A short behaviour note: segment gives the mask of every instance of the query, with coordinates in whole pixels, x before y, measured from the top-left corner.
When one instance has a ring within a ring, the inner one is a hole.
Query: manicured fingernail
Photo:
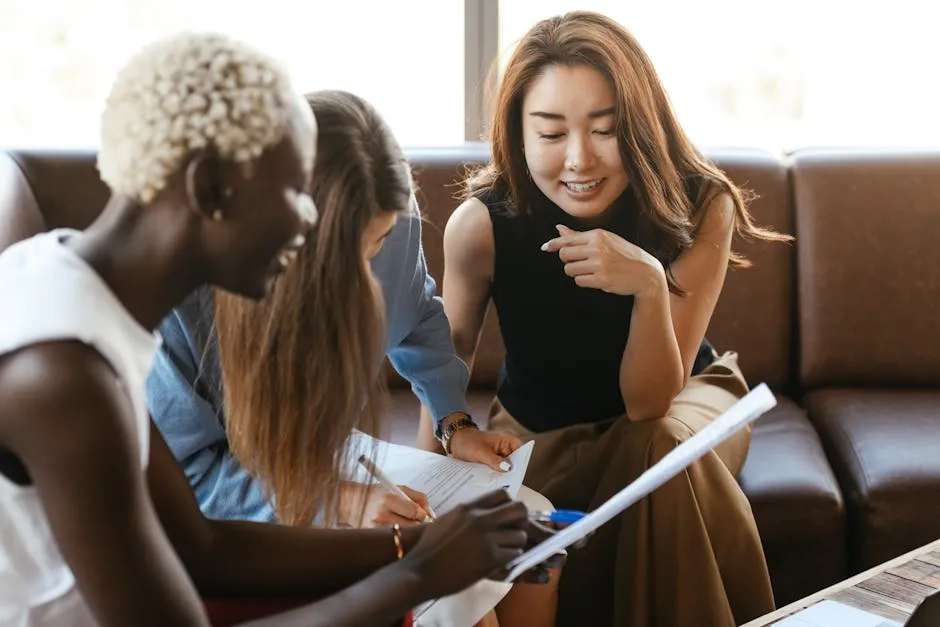
[[[507,461],[504,461],[499,464],[500,471],[501,470],[504,472],[509,472],[512,468],[512,467],[511,463]]]
[[[540,247],[541,251],[548,251],[549,246],[549,242],[546,242]]]

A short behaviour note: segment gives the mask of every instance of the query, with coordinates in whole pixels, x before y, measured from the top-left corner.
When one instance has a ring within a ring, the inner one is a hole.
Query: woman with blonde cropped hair
[[[277,63],[242,43],[214,34],[187,33],[160,40],[135,55],[118,75],[103,112],[99,168],[113,195],[97,220],[85,231],[57,230],[17,243],[0,254],[0,291],[4,298],[4,323],[0,329],[0,624],[32,627],[209,625],[202,597],[325,597],[321,601],[255,624],[336,625],[393,624],[421,601],[454,593],[501,569],[526,546],[529,527],[525,507],[497,491],[444,515],[433,525],[371,530],[318,530],[210,520],[202,515],[182,472],[148,417],[143,387],[160,338],[152,331],[176,303],[203,283],[259,300],[290,266],[317,217],[308,189],[315,157],[316,120]]]

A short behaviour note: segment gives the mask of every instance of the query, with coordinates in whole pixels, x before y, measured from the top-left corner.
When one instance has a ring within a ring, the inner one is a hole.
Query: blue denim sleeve
[[[271,522],[276,521],[274,509],[265,492],[263,484],[244,469],[230,453],[221,416],[221,386],[216,383],[221,380],[217,360],[208,358],[206,347],[212,345],[198,336],[194,322],[187,318],[187,309],[174,310],[162,323],[159,330],[163,340],[147,384],[147,401],[151,416],[183,470],[193,489],[203,513],[209,518],[249,520]]]
[[[412,390],[430,411],[436,424],[443,418],[455,412],[467,412],[466,393],[469,377],[469,368],[456,354],[450,335],[450,327],[440,298],[435,295],[436,283],[428,272],[421,242],[420,220],[412,218],[418,226],[410,229],[408,247],[414,261],[411,272],[403,273],[393,319],[394,326],[407,325],[402,340],[388,349],[389,360],[398,372],[411,383]]]

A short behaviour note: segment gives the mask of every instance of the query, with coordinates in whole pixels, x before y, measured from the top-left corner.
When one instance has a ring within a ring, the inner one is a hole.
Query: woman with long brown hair
[[[790,238],[754,225],[740,190],[693,146],[676,119],[654,68],[637,41],[619,23],[593,12],[574,12],[539,22],[523,37],[508,62],[498,89],[490,133],[493,161],[468,178],[465,201],[451,217],[445,231],[444,300],[458,354],[471,365],[488,303],[494,301],[507,351],[499,388],[491,410],[490,427],[502,436],[487,438],[469,421],[443,423],[452,453],[471,460],[497,440],[536,441],[525,482],[561,507],[591,510],[745,395],[748,389],[734,353],[717,354],[704,336],[728,268],[748,265],[730,249],[733,234],[776,242]],[[735,480],[748,452],[750,432],[745,429],[599,531],[586,548],[570,558],[560,585],[560,624],[659,626],[735,625],[773,609],[774,602],[760,540],[748,502]],[[434,449],[430,425],[422,425],[422,445]]]
[[[216,293],[215,312],[228,435],[233,452],[246,468],[265,480],[281,521],[288,524],[310,524],[321,512],[328,525],[337,523],[342,478],[352,474],[344,447],[353,428],[373,433],[379,424],[386,397],[380,367],[384,351],[384,304],[381,290],[368,265],[399,218],[407,221],[413,208],[411,171],[399,147],[375,111],[357,96],[344,92],[322,91],[308,97],[319,124],[318,155],[312,193],[320,209],[320,221],[298,261],[274,287],[268,298],[259,303],[221,292]]]
[[[408,492],[418,505],[408,500],[385,500],[377,520],[366,512],[381,491],[348,482],[355,459],[347,449],[352,430],[377,431],[386,399],[381,369],[386,343],[385,300],[370,263],[379,252],[417,256],[420,245],[382,249],[386,239],[400,233],[397,222],[419,231],[420,223],[410,166],[387,124],[370,104],[348,91],[319,91],[306,97],[318,123],[317,155],[311,191],[319,211],[319,222],[291,267],[280,276],[265,301],[256,302],[221,291],[197,293],[160,327],[179,375],[188,356],[201,363],[195,382],[172,386],[154,386],[154,377],[172,378],[165,364],[151,375],[151,411],[185,405],[188,398],[205,394],[207,402],[222,396],[225,447],[231,446],[232,459],[221,453],[222,445],[212,447],[225,465],[240,464],[274,508],[278,522],[294,526],[368,526],[413,525],[426,517],[427,498],[419,492]],[[500,601],[504,617],[525,615],[527,625],[552,624],[557,581],[537,586],[481,583],[473,593],[473,606],[491,608]],[[190,414],[188,432],[222,430],[213,413],[207,419]],[[243,510],[237,500],[253,501],[253,495],[242,490],[218,496],[229,500],[229,512]],[[391,293],[389,299],[408,300],[412,295]],[[181,322],[198,318],[198,324],[181,328]],[[169,411],[154,417],[166,425]],[[186,438],[178,436],[174,444],[187,446]],[[172,348],[193,341],[184,349]]]

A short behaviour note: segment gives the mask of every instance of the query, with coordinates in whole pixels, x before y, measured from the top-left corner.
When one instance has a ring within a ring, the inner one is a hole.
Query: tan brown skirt
[[[743,429],[679,475],[597,531],[584,548],[570,552],[560,583],[558,625],[608,625],[638,627],[732,627],[775,609],[763,551],[749,503],[735,480],[745,460],[750,440],[750,429]],[[728,352],[693,378],[675,399],[666,418],[632,422],[624,416],[599,423],[582,424],[537,434],[525,429],[495,399],[491,408],[489,430],[508,430],[536,443],[524,483],[547,497],[558,508],[593,510],[682,442],[717,418],[749,390],[737,363],[737,354]]]

